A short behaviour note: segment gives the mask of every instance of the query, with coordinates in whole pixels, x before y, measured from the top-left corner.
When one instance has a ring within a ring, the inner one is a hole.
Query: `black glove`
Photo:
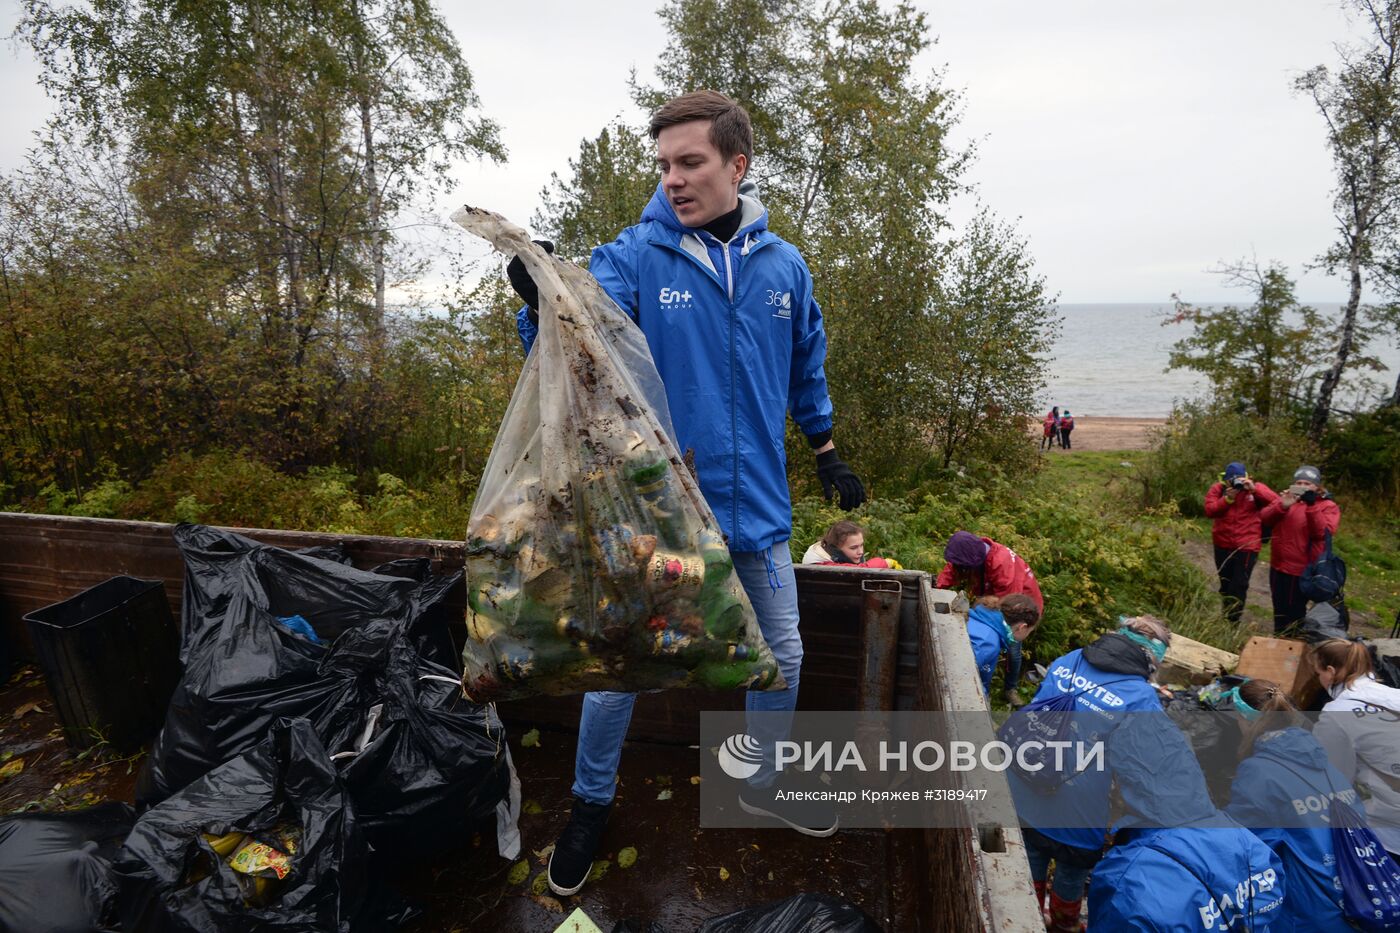
[[[512,287],[529,308],[532,322],[538,322],[538,288],[520,258],[516,255],[507,266],[507,275]],[[552,255],[554,251],[553,242],[546,240],[534,240],[533,243],[544,248],[546,252]]]
[[[822,485],[824,497],[829,503],[833,497],[833,492],[837,493],[840,507],[845,510],[851,510],[859,507],[866,500],[865,492],[861,481],[847,465],[839,459],[834,449],[817,455],[816,459],[817,475]]]
[[[1318,495],[1315,490],[1307,490],[1299,497],[1301,501],[1308,505],[1310,505],[1317,501]]]

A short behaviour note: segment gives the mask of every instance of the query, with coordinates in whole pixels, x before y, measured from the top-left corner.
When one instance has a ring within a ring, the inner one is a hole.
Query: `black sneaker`
[[[821,838],[834,834],[839,827],[839,819],[833,803],[827,800],[792,800],[778,799],[778,790],[811,790],[825,787],[815,781],[796,776],[786,777],[765,788],[756,787],[746,782],[739,791],[739,803],[742,810],[752,815],[772,817],[800,833]]]
[[[600,805],[575,798],[570,819],[557,839],[548,865],[547,878],[549,888],[561,897],[576,894],[585,884],[606,825],[612,804]]]

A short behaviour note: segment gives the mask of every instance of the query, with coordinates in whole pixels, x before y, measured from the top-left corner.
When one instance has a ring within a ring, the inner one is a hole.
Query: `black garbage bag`
[[[882,933],[879,925],[855,904],[834,896],[814,893],[805,893],[765,905],[745,909],[710,919],[701,926],[696,933]]]
[[[385,929],[385,917],[366,910],[369,849],[333,764],[310,722],[298,719],[276,721],[261,744],[221,765],[140,817],[116,860],[123,928],[130,931],[228,933],[257,930],[340,931]]]
[[[232,533],[201,526],[179,525],[174,535],[187,562],[182,626],[184,671],[170,703],[164,725],[137,784],[137,804],[149,807],[259,741],[277,717],[305,717],[315,723],[323,743],[335,750],[345,749],[376,703],[393,641],[407,641],[417,651],[437,654],[436,663],[452,659],[449,639],[446,654],[431,647],[447,636],[430,628],[444,622],[441,605],[461,575],[432,576],[426,562],[395,562],[388,574],[359,570],[333,561],[263,545]],[[486,727],[485,709],[463,706],[457,713]]]
[[[458,673],[420,656],[409,642],[400,638],[388,641],[389,656],[381,675],[371,682],[360,681],[361,694],[347,703],[350,710],[369,708],[368,716],[347,717],[352,746],[332,749],[369,840],[377,852],[400,858],[428,855],[461,843],[474,823],[490,818],[509,791],[510,774],[503,728],[492,706],[477,706],[462,698]],[[330,725],[326,732],[346,737],[346,727]]]
[[[111,864],[136,819],[132,808],[125,803],[108,802],[82,810],[58,813],[24,814],[0,820],[0,931],[31,933],[91,933],[115,930],[117,885]]]
[[[1237,716],[1203,701],[1189,691],[1174,691],[1172,699],[1165,704],[1165,712],[1186,737],[1197,757],[1213,802],[1221,809],[1228,804],[1241,735]],[[1234,686],[1237,679],[1229,678],[1226,686]]]

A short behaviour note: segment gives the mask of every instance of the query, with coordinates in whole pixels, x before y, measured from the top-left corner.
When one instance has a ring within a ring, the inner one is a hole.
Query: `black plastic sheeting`
[[[804,893],[773,903],[738,911],[711,919],[699,928],[698,933],[882,933],[879,925],[856,905],[837,897],[814,893]]]
[[[224,933],[259,930],[338,931],[386,929],[393,922],[367,907],[369,849],[337,772],[311,724],[305,720],[282,720],[273,725],[263,743],[220,766],[141,816],[117,858],[122,926],[129,931]],[[239,875],[210,847],[203,834],[218,836],[231,832],[264,833],[288,822],[302,831],[292,870],[265,906],[248,906]]]
[[[138,781],[136,798],[142,808],[156,803],[259,742],[279,718],[306,718],[336,761],[365,832],[377,852],[424,855],[492,813],[508,791],[509,775],[503,729],[492,707],[474,705],[461,698],[458,671],[446,663],[453,654],[443,603],[462,575],[432,576],[426,560],[399,561],[365,572],[332,559],[334,551],[298,553],[259,544],[241,536],[202,526],[180,525],[174,534],[187,563],[181,655],[185,668],[154,749]],[[298,614],[323,641],[318,644],[279,621]]]
[[[21,933],[93,933],[114,930],[117,884],[110,865],[136,818],[131,807],[120,803],[106,803],[83,810],[60,813],[25,814],[0,820],[0,930]]]
[[[1189,691],[1174,691],[1173,697],[1165,706],[1166,714],[1186,736],[1206,778],[1209,792],[1215,805],[1222,808],[1229,803],[1234,766],[1224,768],[1223,763],[1232,764],[1237,760],[1241,735],[1237,716],[1201,700]],[[1237,685],[1243,678],[1231,676],[1221,679],[1226,687]]]

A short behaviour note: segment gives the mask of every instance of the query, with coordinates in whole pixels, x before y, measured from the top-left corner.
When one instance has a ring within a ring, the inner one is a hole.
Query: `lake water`
[[[1175,401],[1205,395],[1205,378],[1190,370],[1165,371],[1172,344],[1190,334],[1189,325],[1161,326],[1162,319],[1173,310],[1170,303],[1153,304],[1060,304],[1063,328],[1049,367],[1047,409],[1051,404],[1070,409],[1076,416],[1164,417],[1170,413]],[[1370,351],[1390,367],[1385,373],[1371,376],[1392,390],[1400,363],[1400,349],[1389,343],[1372,347]],[[1336,404],[1345,409],[1358,397],[1355,386],[1340,394]],[[1320,312],[1335,313],[1340,305],[1315,305]]]

